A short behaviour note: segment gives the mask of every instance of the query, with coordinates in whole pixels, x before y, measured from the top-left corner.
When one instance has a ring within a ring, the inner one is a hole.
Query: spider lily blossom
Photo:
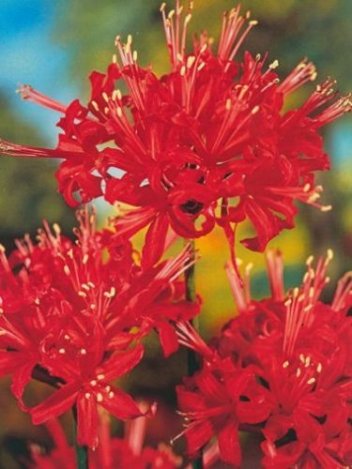
[[[241,15],[239,6],[224,14],[219,46],[215,49],[205,32],[194,39],[193,51],[186,51],[187,28],[192,15],[192,1],[188,5],[188,10],[177,0],[175,9],[167,13],[164,3],[161,10],[171,68],[168,73],[158,78],[151,68],[141,68],[130,35],[125,43],[117,36],[116,43],[119,58],[115,55],[105,74],[96,72],[91,73],[91,97],[86,105],[76,100],[66,106],[45,96],[26,85],[18,90],[23,97],[62,114],[58,124],[61,131],[56,149],[35,148],[1,141],[1,153],[16,156],[61,158],[62,162],[57,172],[59,190],[71,207],[103,195],[108,202],[126,204],[132,208],[115,222],[121,235],[129,236],[148,225],[147,239],[154,247],[162,244],[170,228],[180,236],[194,238],[208,234],[217,223],[223,227],[233,250],[235,226],[248,219],[254,227],[255,236],[241,241],[250,249],[262,251],[268,242],[284,228],[292,228],[297,209],[293,202],[298,201],[319,207],[323,212],[331,207],[317,204],[322,189],[314,183],[315,171],[329,169],[329,160],[324,150],[320,128],[351,109],[350,98],[336,98],[331,79],[319,85],[301,106],[293,110],[285,111],[286,97],[306,83],[315,79],[317,74],[313,64],[304,59],[285,79],[280,79],[276,71],[278,60],[266,66],[266,58],[245,53],[241,62],[238,52],[250,30],[257,22]],[[160,248],[149,253],[151,264],[161,255]]]
[[[264,454],[263,467],[335,467],[342,468],[352,464],[351,454],[352,428],[351,424],[352,372],[351,362],[352,352],[352,324],[349,312],[352,305],[352,277],[350,272],[339,281],[334,297],[329,304],[322,303],[319,298],[329,279],[325,273],[333,253],[329,250],[326,258],[320,258],[314,268],[312,257],[307,260],[307,270],[301,286],[285,295],[283,281],[283,267],[280,253],[270,252],[268,256],[268,269],[272,295],[265,300],[255,301],[250,298],[249,278],[246,274],[242,284],[230,263],[228,267],[229,278],[239,310],[239,316],[229,322],[223,329],[220,336],[207,346],[190,325],[181,324],[178,328],[179,342],[198,352],[203,358],[203,366],[197,374],[185,380],[178,390],[180,410],[186,419],[184,433],[187,439],[190,454],[194,455],[214,437],[218,437],[220,454],[223,460],[236,465],[240,464],[241,453],[238,441],[238,430],[257,431],[262,433],[264,440],[261,446]]]
[[[0,328],[0,375],[12,375],[12,390],[23,409],[29,411],[35,424],[42,423],[65,412],[74,406],[77,410],[78,428],[78,442],[95,448],[97,442],[96,428],[99,408],[104,408],[120,420],[141,416],[141,411],[131,397],[112,383],[136,367],[143,357],[144,349],[141,340],[154,329],[158,331],[164,354],[168,355],[177,349],[178,344],[173,324],[178,321],[190,319],[199,311],[199,304],[183,301],[183,282],[176,279],[194,261],[187,247],[176,257],[145,269],[138,261],[138,253],[133,250],[131,244],[108,229],[96,230],[95,213],[86,208],[78,213],[79,227],[75,229],[76,242],[64,237],[56,224],[52,231],[47,224],[38,233],[38,243],[33,243],[29,237],[17,242],[17,248],[8,259],[3,248],[0,253],[0,293],[1,305]],[[23,390],[33,377],[52,385],[57,389],[45,400],[29,410],[22,401]]]

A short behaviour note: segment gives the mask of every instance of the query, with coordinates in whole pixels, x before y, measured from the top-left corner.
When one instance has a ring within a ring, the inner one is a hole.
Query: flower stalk
[[[88,461],[88,446],[79,444],[77,439],[78,431],[77,406],[73,406],[74,426],[74,446],[76,454],[77,469],[87,469],[89,468]]]
[[[192,303],[196,301],[196,292],[195,267],[195,263],[192,263],[185,271],[184,278],[185,276],[185,299]],[[187,362],[188,376],[192,376],[200,369],[199,360],[196,351],[192,349],[187,349]],[[203,469],[203,465],[202,450],[200,455],[197,459],[192,462],[193,469]],[[191,260],[194,261],[196,254],[195,244],[195,240],[191,240],[190,242],[186,240],[190,245]],[[193,318],[191,322],[195,330],[199,333],[199,316]]]
[[[193,262],[185,271],[184,278],[185,276],[185,299],[189,302],[193,303],[196,299],[196,292],[195,269],[195,265]],[[187,355],[188,375],[191,376],[199,369],[199,364],[196,352],[189,348]],[[187,241],[190,246],[190,253],[191,261],[194,261],[195,257],[195,240]],[[192,319],[192,324],[195,330],[199,331],[199,323],[198,316]]]

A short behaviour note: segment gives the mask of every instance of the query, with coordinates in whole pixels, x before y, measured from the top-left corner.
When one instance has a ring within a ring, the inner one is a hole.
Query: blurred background
[[[55,113],[22,101],[15,92],[19,85],[26,83],[61,102],[67,103],[79,96],[83,99],[88,93],[88,75],[93,69],[104,71],[114,52],[114,37],[132,33],[142,65],[152,63],[155,71],[162,73],[167,70],[167,56],[159,14],[160,0],[102,0],[98,3],[93,0],[0,0],[0,136],[13,142],[43,146],[55,146],[57,133]],[[252,53],[269,51],[269,61],[279,59],[279,74],[285,76],[303,57],[307,57],[317,65],[320,81],[329,76],[336,78],[339,91],[346,94],[351,88],[352,4],[351,0],[242,0],[242,10],[252,10],[252,17],[259,20],[259,25],[252,31],[245,44]],[[323,197],[324,204],[333,204],[334,211],[324,213],[302,206],[296,230],[285,232],[269,245],[281,249],[287,262],[285,280],[288,288],[300,282],[305,258],[312,252],[317,256],[330,247],[336,252],[331,274],[333,281],[344,271],[351,269],[352,244],[352,121],[349,115],[325,129],[326,147],[332,158],[332,171],[320,177],[325,189]],[[2,157],[0,161],[0,242],[11,250],[12,240],[28,232],[34,235],[43,218],[60,223],[66,233],[70,233],[74,222],[74,216],[57,194],[54,176],[55,164],[50,162]],[[228,254],[222,233],[216,231],[210,236],[197,242],[202,259],[197,267],[197,288],[204,298],[204,308],[200,327],[206,337],[214,334],[225,320],[233,315],[235,311],[223,269]],[[235,6],[233,0],[196,0],[190,31],[206,29],[217,39],[220,27],[222,11]],[[28,427],[28,418],[17,413],[5,385],[0,392],[0,409],[3,414],[1,434],[22,431]],[[252,279],[254,297],[267,293],[263,256],[239,249],[238,254],[244,261],[254,263]],[[152,394],[160,355],[151,346],[150,371],[143,371],[144,391]],[[180,359],[176,356],[172,361],[158,392],[164,396],[172,383],[177,382]],[[13,467],[2,449],[2,467]],[[102,202],[101,207],[102,218],[113,212]],[[303,92],[294,96],[298,105],[304,98]],[[138,384],[131,385],[140,392]],[[138,374],[134,382],[141,382]],[[307,86],[308,93],[313,87]]]

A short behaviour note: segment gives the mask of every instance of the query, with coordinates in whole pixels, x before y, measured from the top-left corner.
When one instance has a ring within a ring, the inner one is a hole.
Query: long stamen
[[[281,252],[277,250],[268,250],[266,256],[266,260],[268,268],[268,274],[270,287],[273,299],[277,301],[282,301],[284,298],[285,291],[284,293],[283,268],[283,262]]]
[[[37,91],[30,86],[25,84],[20,86],[17,91],[24,100],[28,100],[33,102],[44,107],[63,113],[65,113],[67,108],[66,106],[55,100]]]
[[[70,151],[51,149],[29,146],[21,145],[10,142],[0,138],[0,153],[3,153],[5,155],[22,157],[37,158],[65,158],[69,159],[77,157],[82,157],[83,153],[76,151]]]
[[[255,20],[249,21],[247,27],[239,37],[243,24],[250,18],[250,13],[248,12],[245,18],[239,15],[240,11],[240,5],[229,12],[224,14],[224,16],[218,50],[219,59],[225,62],[230,62],[234,58],[243,42],[250,31],[257,23]]]
[[[176,325],[176,332],[180,344],[192,349],[201,355],[205,358],[210,359],[214,359],[214,353],[203,340],[191,324],[187,322],[178,322]]]
[[[192,17],[191,12],[193,8],[193,2],[189,0],[188,7],[188,12],[185,16],[181,26],[183,8],[180,4],[179,0],[177,0],[176,3],[175,10],[172,10],[166,15],[166,6],[165,2],[161,5],[160,9],[162,16],[164,28],[167,44],[169,51],[170,60],[174,70],[176,70],[180,65],[185,63],[185,54],[188,25]]]
[[[310,81],[314,81],[316,79],[317,75],[316,69],[313,63],[308,61],[305,59],[299,63],[292,71],[282,82],[278,87],[278,91],[282,92],[283,94],[287,94],[291,93],[306,83]]]

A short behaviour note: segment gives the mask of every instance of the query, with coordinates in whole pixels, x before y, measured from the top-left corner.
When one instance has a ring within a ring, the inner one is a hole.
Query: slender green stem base
[[[74,422],[74,434],[76,458],[77,465],[77,469],[87,469],[89,468],[88,461],[88,447],[86,446],[80,446],[77,442],[77,409],[75,405],[72,410],[73,410]]]
[[[76,442],[75,445],[77,463],[77,469],[88,469],[88,448],[85,446],[79,446]]]
[[[196,302],[196,293],[195,270],[195,266],[194,264],[185,271],[185,299],[190,302]],[[199,361],[197,355],[193,350],[189,349],[187,352],[187,358],[188,376],[192,376],[196,372],[199,370]],[[192,463],[193,469],[203,469],[203,461],[202,454]],[[193,260],[195,257],[195,242],[193,239],[191,242],[191,253]],[[193,326],[199,332],[199,322],[198,318],[196,318],[191,321]]]

